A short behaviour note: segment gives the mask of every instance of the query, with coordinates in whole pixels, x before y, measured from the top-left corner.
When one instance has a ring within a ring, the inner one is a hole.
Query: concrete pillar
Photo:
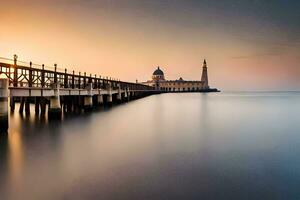
[[[8,129],[8,86],[9,84],[8,79],[0,79],[0,131],[2,132],[6,132]]]
[[[81,99],[82,97],[81,96],[77,96],[76,100],[76,104],[75,105],[76,111],[77,113],[81,113],[82,109],[82,105],[81,101],[82,103]]]
[[[41,97],[40,101],[41,109],[41,116],[45,116],[46,110],[47,101],[45,97]]]
[[[111,83],[108,83],[108,89],[107,87],[108,91],[107,100],[108,105],[112,105],[113,101],[112,96],[112,90]]]
[[[61,116],[61,108],[59,92],[59,84],[55,83],[52,86],[53,91],[54,89],[54,96],[51,96],[50,99],[50,104],[48,112],[48,116],[52,118],[60,118]]]
[[[29,97],[26,97],[25,100],[25,113],[26,115],[30,115],[30,101]]]
[[[127,99],[128,95],[127,94],[127,88],[125,88],[124,93],[124,99],[128,100]]]
[[[71,96],[67,96],[69,97],[64,97],[66,98],[67,108],[67,112],[70,113],[72,112],[73,101],[73,97]]]
[[[11,112],[14,112],[15,110],[15,97],[11,97],[10,100],[10,106]]]
[[[120,84],[118,84],[118,90],[117,99],[120,104],[122,101],[122,96]]]
[[[131,100],[130,99],[130,90],[128,86],[126,90],[127,97],[127,101]]]
[[[67,101],[67,97],[65,96],[63,97],[61,97],[62,106],[62,110],[65,114],[67,111],[67,106],[68,102]]]
[[[84,96],[84,110],[86,110],[87,111],[92,109],[93,105],[93,101],[92,96]]]
[[[25,102],[25,97],[21,97],[20,99],[20,103],[19,112],[20,114],[24,114],[23,113]]]
[[[101,94],[97,96],[97,103],[100,105],[104,104],[103,103],[103,94],[102,96]]]
[[[89,111],[92,110],[93,106],[92,90],[92,83],[89,83],[86,89],[88,90],[88,95],[86,96],[84,96],[84,109],[85,111]]]
[[[40,109],[40,97],[35,97],[35,114],[38,115],[39,115]]]
[[[74,113],[77,113],[78,111],[78,96],[73,96],[72,99],[72,109]]]

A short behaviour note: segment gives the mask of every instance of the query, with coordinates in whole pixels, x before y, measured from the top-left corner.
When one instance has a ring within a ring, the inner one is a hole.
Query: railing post
[[[64,80],[64,88],[68,88],[68,80],[67,69],[65,69]]]
[[[15,53],[14,56],[14,65],[16,66],[17,65],[17,61],[18,57]]]
[[[106,88],[109,82],[109,80],[107,79],[109,79],[107,75],[106,80],[106,86],[105,86]]]
[[[75,71],[73,69],[72,78],[72,89],[76,88],[75,87],[74,85],[75,79],[74,81],[75,77]]]
[[[32,82],[33,78],[32,80],[32,62],[30,61],[29,75],[29,79],[28,86],[31,87],[32,87],[33,83]]]
[[[41,77],[41,86],[44,87],[45,87],[45,77],[44,64],[42,64]]]
[[[101,89],[101,74],[99,77],[98,88]]]
[[[82,88],[81,87],[81,72],[79,72],[78,86],[78,89]]]
[[[14,58],[14,73],[13,86],[16,87],[18,86],[18,74],[17,71],[18,73],[17,65],[17,61],[18,57],[15,53]],[[10,77],[10,74],[9,75]]]
[[[54,64],[54,83],[57,83],[57,64]]]
[[[88,80],[89,85],[91,82],[92,84],[92,74],[90,74],[90,76]]]
[[[84,90],[86,87],[86,72],[84,72]]]

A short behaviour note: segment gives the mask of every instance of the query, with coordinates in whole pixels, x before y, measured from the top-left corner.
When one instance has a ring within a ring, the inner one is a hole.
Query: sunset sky
[[[200,79],[203,59],[207,58],[210,85],[225,90],[300,90],[300,0],[294,0],[157,0],[51,0],[47,1],[35,0],[17,0],[13,1],[1,0],[0,13],[0,57],[11,57],[16,53],[20,60],[49,65],[57,63],[60,68],[114,77],[129,81],[144,81],[150,79],[152,73],[157,65],[161,66],[167,79],[176,79],[180,77],[192,80]]]

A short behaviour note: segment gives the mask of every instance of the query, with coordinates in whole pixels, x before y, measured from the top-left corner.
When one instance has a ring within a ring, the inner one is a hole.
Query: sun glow
[[[299,51],[299,43],[291,41],[282,41],[291,33],[279,32],[271,21],[262,21],[256,16],[239,16],[238,19],[231,16],[230,8],[222,9],[217,15],[215,10],[199,3],[199,8],[195,7],[191,8],[189,3],[183,3],[180,8],[190,12],[178,12],[176,5],[164,9],[164,3],[147,4],[142,1],[138,4],[133,3],[128,5],[120,3],[106,3],[106,1],[95,1],[88,3],[76,0],[77,4],[71,4],[69,0],[53,1],[40,1],[28,0],[28,4],[5,3],[0,8],[1,25],[3,30],[0,34],[0,56],[12,58],[15,53],[19,56],[19,60],[52,66],[57,62],[59,68],[84,72],[106,76],[116,77],[126,81],[145,81],[149,79],[154,68],[158,65],[163,66],[169,79],[176,79],[180,77],[192,80],[199,80],[201,75],[202,60],[205,58],[209,60],[209,73],[211,84],[223,89],[249,89],[288,88],[300,86],[299,76],[300,72],[298,68],[300,60]],[[262,31],[251,34],[254,30],[260,30],[264,27]]]

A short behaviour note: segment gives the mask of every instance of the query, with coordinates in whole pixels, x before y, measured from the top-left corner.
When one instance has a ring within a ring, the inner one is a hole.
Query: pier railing
[[[134,90],[154,90],[153,87],[140,84],[122,81],[121,80],[107,77],[103,77],[86,73],[86,72],[80,73],[82,72],[75,73],[75,71],[68,71],[67,69],[59,68],[55,63],[53,67],[37,64],[30,62],[18,61],[16,55],[14,55],[14,59],[0,57],[0,75],[3,74],[9,79],[9,86],[12,87],[48,88],[49,88],[54,84],[59,84],[61,88],[84,89],[89,85],[92,84],[93,89],[107,89],[110,85],[112,89],[116,89],[120,87],[123,90],[127,89]]]

